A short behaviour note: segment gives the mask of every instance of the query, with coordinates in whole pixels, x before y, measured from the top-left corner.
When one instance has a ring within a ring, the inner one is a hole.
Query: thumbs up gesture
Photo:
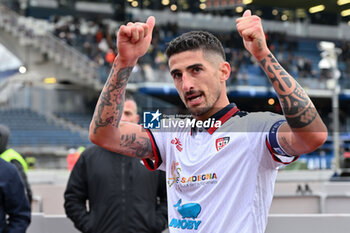
[[[146,53],[150,45],[152,37],[152,33],[155,23],[155,18],[152,16],[150,16],[145,23],[139,22],[134,23],[130,22],[126,25],[122,25],[117,33],[117,44],[118,56],[120,60],[129,64],[136,63],[137,59],[142,56]]]
[[[237,29],[243,40],[245,48],[259,61],[269,54],[270,52],[267,46],[266,41],[265,35],[262,27],[261,18],[255,15],[251,15],[251,10],[246,10],[243,15],[243,16],[237,19],[236,22]]]

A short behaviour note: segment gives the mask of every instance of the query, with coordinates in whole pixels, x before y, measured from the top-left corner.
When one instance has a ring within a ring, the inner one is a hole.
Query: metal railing
[[[78,75],[71,78],[78,82],[80,82],[85,85],[93,85],[96,89],[100,89],[102,86],[100,79],[98,70],[99,66],[75,48],[67,44],[53,35],[49,29],[49,23],[43,20],[34,19],[30,17],[25,17],[21,16],[0,4],[0,27],[5,28],[3,29],[19,39],[19,43],[24,46],[32,46],[38,49],[42,53],[46,53],[50,59],[54,60],[57,64],[61,64],[65,68]]]

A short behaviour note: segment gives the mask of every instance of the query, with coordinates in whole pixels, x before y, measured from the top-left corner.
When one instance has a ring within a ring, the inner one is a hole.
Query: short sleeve
[[[285,152],[283,148],[280,145],[278,138],[278,131],[282,124],[283,124],[287,121],[283,119],[276,122],[272,125],[266,139],[266,144],[272,157],[276,162],[284,164],[288,164],[293,162],[299,158],[299,155],[291,155]]]
[[[278,139],[278,130],[281,125],[286,121],[284,116],[270,112],[257,112],[255,113],[250,113],[248,120],[248,126],[247,126],[250,138],[252,153],[256,153],[261,156],[257,159],[266,165],[264,166],[273,167],[277,167],[283,164],[288,164],[296,160],[300,156],[292,156],[287,154],[280,146]]]
[[[149,170],[153,171],[157,169],[161,170],[165,170],[166,166],[166,157],[167,153],[166,152],[168,138],[171,133],[173,129],[164,127],[164,126],[169,125],[165,122],[170,121],[167,119],[162,119],[161,122],[161,126],[163,127],[156,129],[145,129],[151,141],[154,158],[154,161],[150,159],[143,159],[143,161],[145,165]]]
[[[171,149],[169,145],[171,144],[172,139],[178,135],[185,133],[190,133],[190,129],[185,124],[179,124],[185,120],[181,119],[169,118],[165,118],[161,120],[161,127],[154,129],[145,129],[147,132],[151,141],[153,152],[154,157],[154,161],[147,159],[142,159],[146,167],[152,171],[157,169],[165,171],[166,169],[167,161],[172,158],[173,153],[173,149]],[[186,126],[181,128],[180,125]]]
[[[159,134],[159,132],[153,132],[149,129],[145,129],[151,141],[152,149],[154,157],[154,160],[148,159],[150,158],[142,159],[146,167],[147,168],[152,171],[156,170],[157,169],[161,169],[160,167],[162,166],[163,162],[162,156],[160,155],[164,155],[164,149],[163,151],[162,149],[163,153],[161,153],[158,145],[163,145],[162,141],[161,143],[161,138]],[[160,147],[161,149],[164,147]]]

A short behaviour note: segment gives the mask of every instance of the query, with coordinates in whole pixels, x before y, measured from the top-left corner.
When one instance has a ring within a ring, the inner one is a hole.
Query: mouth
[[[186,96],[186,101],[188,104],[193,106],[194,105],[199,105],[201,103],[203,95],[199,92],[198,93],[190,94]]]

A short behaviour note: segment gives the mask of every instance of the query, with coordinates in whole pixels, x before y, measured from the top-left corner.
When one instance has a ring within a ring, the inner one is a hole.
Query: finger
[[[246,10],[241,17],[240,17],[236,19],[236,23],[241,23],[239,22],[250,20],[246,18],[250,16],[251,16],[251,11],[250,10]]]
[[[248,28],[244,30],[241,33],[242,36],[244,40],[249,41],[251,41],[256,37],[258,36],[256,35],[257,33],[255,29],[253,28]]]
[[[136,43],[139,39],[139,35],[138,28],[137,26],[133,26],[131,30],[131,41],[132,43]]]
[[[150,32],[149,34],[151,35],[153,31],[153,29],[155,25],[155,17],[153,16],[149,16],[146,22],[146,24],[147,24],[149,28],[149,32]]]
[[[118,34],[123,35],[121,36],[131,37],[131,28],[124,25],[120,26]]]
[[[144,37],[145,31],[143,26],[142,25],[138,25],[137,28],[139,36],[139,40],[142,40]]]
[[[238,25],[235,27],[237,27],[237,31],[242,38],[241,30],[238,28]]]
[[[243,17],[246,17],[251,16],[251,11],[249,9],[245,11],[243,15]]]
[[[139,37],[142,38],[146,36],[147,36],[149,30],[149,26],[147,24],[143,23],[134,23],[143,29],[142,36]]]
[[[145,38],[148,34],[149,30],[149,26],[146,24],[142,25],[142,27],[144,32],[144,36]]]
[[[248,19],[244,17],[240,18],[239,22],[237,19],[237,23],[236,26],[238,31],[241,31],[247,28],[259,26],[261,25],[261,19],[257,16],[252,16]]]

